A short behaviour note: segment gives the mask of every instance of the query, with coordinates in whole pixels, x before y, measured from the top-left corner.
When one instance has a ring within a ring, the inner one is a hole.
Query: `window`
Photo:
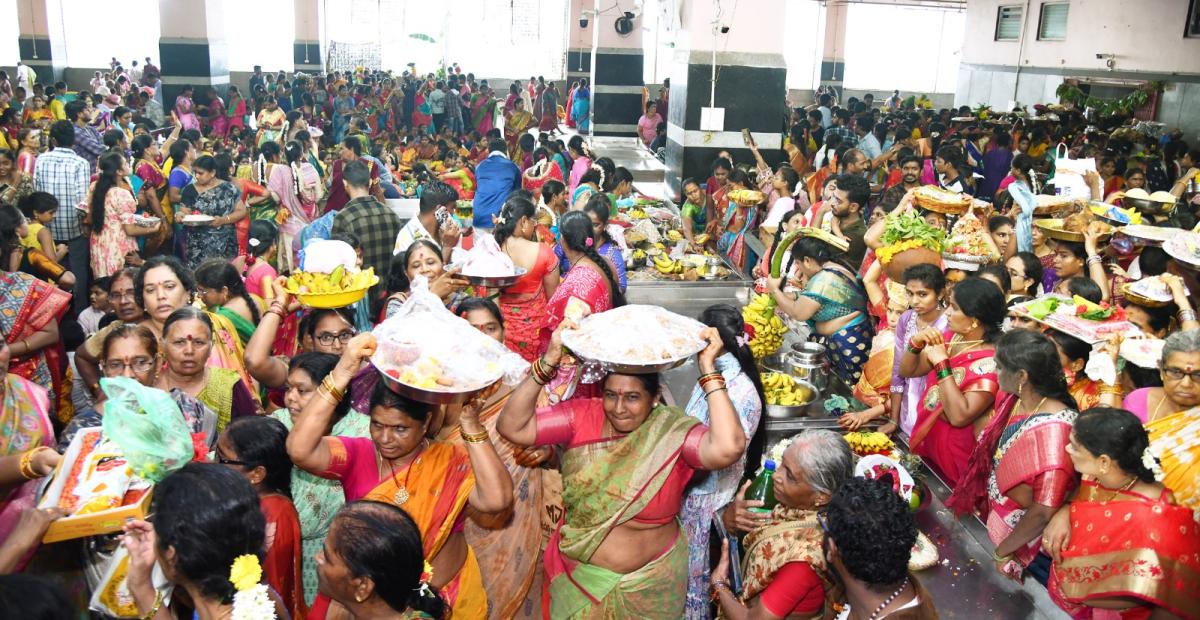
[[[1185,37],[1200,38],[1200,0],[1191,0],[1189,8],[1188,19],[1185,26]]]
[[[1067,24],[1069,3],[1044,3],[1041,8],[1041,14],[1039,22],[1038,40],[1065,40],[1067,32]]]
[[[1022,28],[1023,12],[1023,7],[1019,6],[1002,6],[998,8],[998,12],[995,36],[995,41],[1015,41],[1019,40]]]

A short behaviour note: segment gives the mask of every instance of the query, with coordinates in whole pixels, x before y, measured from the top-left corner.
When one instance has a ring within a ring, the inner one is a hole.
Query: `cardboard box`
[[[153,490],[151,487],[137,503],[79,516],[67,516],[52,522],[42,540],[43,544],[90,536],[108,534],[120,531],[128,520],[144,518],[149,510]],[[49,508],[57,506],[68,476],[80,454],[84,437],[94,431],[98,431],[100,427],[91,427],[78,430],[38,503],[38,508]]]

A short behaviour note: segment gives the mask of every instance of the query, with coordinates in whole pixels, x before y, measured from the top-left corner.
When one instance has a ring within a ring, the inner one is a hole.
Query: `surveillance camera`
[[[587,28],[589,23],[589,20],[587,16],[581,16],[579,19],[579,24],[581,28]]]
[[[1106,58],[1106,54],[1100,53],[1096,53],[1095,56],[1098,59],[1104,59]]]
[[[726,24],[722,24],[719,29],[720,33],[723,34],[728,34],[730,30],[730,26]]]

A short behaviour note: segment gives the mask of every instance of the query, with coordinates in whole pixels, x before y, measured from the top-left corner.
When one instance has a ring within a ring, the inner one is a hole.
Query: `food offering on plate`
[[[196,213],[183,216],[179,221],[184,225],[193,226],[204,226],[208,225],[216,219],[212,216]]]
[[[800,406],[805,405],[812,400],[814,393],[810,387],[787,374],[772,371],[763,373],[762,381],[768,405],[793,406]]]
[[[588,316],[579,321],[576,329],[567,330],[563,335],[563,344],[579,358],[597,363],[606,369],[623,372],[658,372],[678,365],[705,348],[706,342],[699,336],[705,326],[696,320],[670,312],[661,307],[635,304],[621,307]]]
[[[1180,263],[1192,269],[1200,269],[1200,233],[1194,232],[1186,232],[1175,236],[1165,242],[1162,247],[1165,252]]]
[[[921,263],[940,264],[946,235],[944,230],[930,224],[915,210],[896,211],[888,215],[881,241],[882,246],[876,250],[876,256],[883,266],[889,278],[899,281],[902,273],[909,266]]]
[[[370,359],[385,381],[394,391],[423,402],[438,404],[463,401],[466,395],[488,387],[503,378],[507,384],[516,384],[530,366],[518,355],[476,329],[465,320],[451,313],[437,296],[428,291],[423,277],[413,283],[413,292],[396,313],[372,330],[378,342],[376,351]]]
[[[913,196],[918,206],[925,209],[948,215],[962,215],[971,207],[973,197],[969,194],[955,192],[943,189],[935,185],[925,185],[915,190]]]
[[[372,267],[365,270],[338,265],[328,273],[305,271],[294,271],[286,280],[285,289],[299,300],[305,306],[316,308],[338,308],[354,304],[363,298],[368,290],[379,281]]]
[[[728,193],[728,198],[740,206],[755,206],[761,204],[765,199],[765,195],[761,191],[745,189],[733,190]]]
[[[972,213],[967,213],[959,219],[954,225],[949,236],[943,244],[942,256],[947,262],[947,266],[956,266],[948,264],[952,261],[967,264],[965,268],[973,270],[997,257],[985,238],[987,233],[979,219]]]
[[[503,252],[491,235],[477,236],[473,247],[469,250],[455,248],[452,253],[452,268],[457,268],[460,274],[473,285],[503,287],[512,285],[525,273],[525,269],[517,267],[509,256]]]
[[[1100,240],[1104,240],[1111,236],[1114,229],[1112,225],[1100,220],[1092,219],[1091,212],[1087,211],[1074,214],[1066,219],[1052,218],[1034,220],[1033,224],[1043,231],[1046,236],[1054,240],[1080,243],[1084,242],[1084,233],[1091,228],[1100,233]]]
[[[1075,200],[1068,196],[1039,194],[1035,196],[1035,204],[1034,215],[1047,215],[1059,213],[1070,210]]]
[[[1142,368],[1153,369],[1157,368],[1162,356],[1162,351],[1165,344],[1164,340],[1147,336],[1126,338],[1122,339],[1119,348],[1119,356],[1128,362]]]
[[[1177,202],[1177,198],[1169,192],[1163,191],[1158,191],[1151,194],[1140,188],[1135,188],[1125,192],[1122,201],[1123,205],[1132,207],[1144,213],[1155,214],[1165,213],[1172,210]]]
[[[1125,318],[1124,309],[1118,306],[1112,306],[1106,303],[1096,304],[1078,296],[1070,298],[1056,294],[1048,294],[1034,300],[1013,305],[1009,310],[1013,313],[1023,316],[1076,337],[1089,343],[1103,342],[1110,334],[1135,332],[1137,328]]]
[[[1121,226],[1142,223],[1142,216],[1136,209],[1120,207],[1106,203],[1096,201],[1092,201],[1087,204],[1092,214],[1111,224]]]
[[[1135,224],[1129,224],[1117,229],[1118,234],[1131,238],[1140,245],[1160,246],[1168,240],[1175,236],[1187,232],[1180,228],[1164,227]]]
[[[138,214],[133,216],[133,223],[139,227],[148,228],[155,226],[162,220],[158,216],[142,215]]]
[[[768,294],[752,294],[751,300],[742,310],[742,317],[746,325],[746,331],[750,338],[748,345],[752,354],[757,360],[771,355],[778,351],[783,341],[783,335],[787,332],[787,328],[775,311],[776,303],[773,297]]]
[[[895,445],[887,435],[877,431],[852,431],[843,436],[854,453],[860,456],[879,455],[890,455]]]
[[[1130,300],[1140,305],[1151,307],[1162,307],[1172,302],[1174,297],[1167,283],[1157,276],[1149,276],[1136,281],[1128,282],[1122,285],[1121,290],[1125,298]],[[1185,287],[1185,294],[1190,294]]]

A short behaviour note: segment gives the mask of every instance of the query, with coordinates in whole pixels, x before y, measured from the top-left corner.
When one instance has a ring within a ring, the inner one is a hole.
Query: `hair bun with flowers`
[[[1151,472],[1155,481],[1160,482],[1165,478],[1165,474],[1162,469],[1160,460],[1152,453],[1151,449],[1148,445],[1143,451],[1141,458],[1142,465]]]
[[[423,570],[420,576],[418,586],[415,590],[423,596],[435,596],[434,592],[431,586],[431,582],[433,577],[433,568],[427,559],[423,563]]]
[[[233,602],[232,620],[276,620],[275,605],[270,596],[267,586],[261,583],[262,577],[262,568],[256,555],[246,554],[236,557],[232,565],[229,579],[236,591]]]

